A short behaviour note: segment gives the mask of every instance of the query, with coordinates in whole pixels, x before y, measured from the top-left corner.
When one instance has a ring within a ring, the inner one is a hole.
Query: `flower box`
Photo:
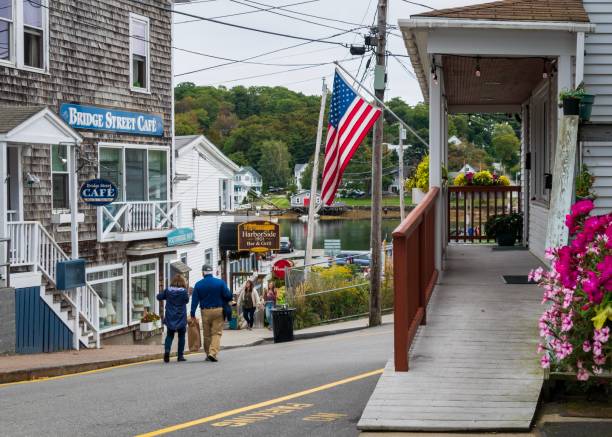
[[[160,319],[153,322],[156,329],[158,329],[162,328],[162,320]]]
[[[152,331],[156,329],[155,322],[147,322],[145,323],[141,322],[140,325],[140,331],[144,332],[148,332]]]

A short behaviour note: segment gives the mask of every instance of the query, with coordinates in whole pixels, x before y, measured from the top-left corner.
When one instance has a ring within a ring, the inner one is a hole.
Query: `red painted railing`
[[[487,242],[491,240],[485,233],[485,224],[490,217],[498,215],[504,215],[514,212],[522,212],[521,186],[452,186],[448,188],[447,207],[447,226],[449,242]]]
[[[437,279],[438,273],[435,267],[435,239],[436,227],[435,222],[437,198],[440,194],[440,189],[436,187],[430,190],[421,202],[393,232],[394,306],[394,341],[395,371],[408,371],[408,353],[413,339],[416,334],[418,326],[426,324],[426,308]]]

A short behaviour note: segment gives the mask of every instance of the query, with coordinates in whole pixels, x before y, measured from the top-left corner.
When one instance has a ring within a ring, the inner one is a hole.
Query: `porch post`
[[[8,188],[7,179],[7,142],[0,142],[0,238],[4,238],[8,237],[8,199],[7,186]],[[5,245],[0,244],[0,264],[5,263],[6,261],[6,254],[4,249]]]
[[[584,66],[585,44],[585,32],[578,32],[576,35],[576,53],[575,62],[576,66],[575,73],[575,87],[577,87],[583,82],[584,78]]]
[[[443,143],[443,112],[442,86],[443,72],[440,68],[438,72],[439,79],[437,83],[431,79],[429,81],[429,97],[430,95],[429,115],[430,124],[429,131],[429,187],[442,187],[442,183],[441,166],[443,162],[442,157]],[[442,261],[442,192],[438,199],[437,203],[435,231],[435,268],[441,271]]]
[[[76,162],[77,156],[76,152],[77,144],[68,146],[70,156],[69,163],[70,166],[69,171],[69,195],[71,218],[71,256],[74,260],[79,258],[78,238],[78,222],[77,218],[78,210],[78,176],[76,170],[77,167]]]

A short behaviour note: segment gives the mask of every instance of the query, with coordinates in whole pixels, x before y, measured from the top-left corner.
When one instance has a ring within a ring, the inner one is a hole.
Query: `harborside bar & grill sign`
[[[238,251],[244,251],[257,252],[261,253],[280,249],[280,244],[279,225],[275,223],[267,221],[252,221],[238,224]]]
[[[60,116],[67,124],[76,129],[83,129],[124,133],[140,135],[163,136],[163,121],[161,116],[153,114],[142,113],[119,110],[101,107],[65,103],[60,106]]]

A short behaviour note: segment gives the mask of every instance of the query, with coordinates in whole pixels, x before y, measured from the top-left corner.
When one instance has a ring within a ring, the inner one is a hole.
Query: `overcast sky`
[[[266,66],[241,63],[185,75],[180,74],[217,65],[226,62],[175,49],[175,84],[188,80],[199,85],[251,86],[255,85],[282,86],[308,94],[321,94],[321,77],[326,76],[330,79],[334,69],[333,64],[308,68],[292,66]],[[174,13],[175,29],[174,47],[232,59],[242,59],[262,53],[302,43],[303,41],[245,30],[209,22],[195,21],[179,24],[194,19]],[[218,19],[231,23],[288,34],[316,39],[326,37],[358,26],[297,15],[281,10],[273,11],[305,19],[337,28],[327,28],[262,11]],[[286,7],[294,11],[370,26],[374,20],[377,0],[315,0],[310,3]],[[315,42],[255,59],[252,62],[287,64],[303,64],[320,63],[351,58],[347,48],[340,46]],[[211,18],[257,10],[247,5],[247,0],[195,0],[190,4],[175,4],[178,11]],[[411,104],[423,100],[417,81],[394,59],[389,58],[387,98],[399,96]],[[398,18],[407,18],[411,15],[427,11],[424,7],[409,4],[401,0],[389,0],[388,24],[397,25]],[[485,0],[415,0],[420,3],[436,8],[454,7],[483,2]],[[260,8],[293,4],[309,0],[258,0],[249,4]],[[390,35],[387,48],[390,52],[403,55],[407,54],[402,38]],[[354,33],[347,33],[331,40],[346,43],[363,43],[363,37]],[[360,60],[353,60],[342,64],[355,74],[359,66]],[[403,57],[402,62],[412,71],[409,59]],[[359,76],[363,74],[365,64],[364,60]],[[366,82],[371,86],[371,78]]]

